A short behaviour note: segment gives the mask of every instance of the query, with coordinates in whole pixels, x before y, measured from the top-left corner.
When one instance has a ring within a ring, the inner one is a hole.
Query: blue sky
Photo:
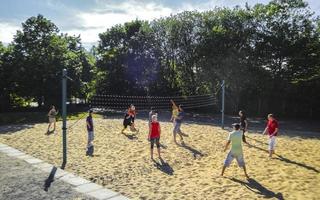
[[[83,43],[88,48],[97,42],[98,38],[98,34],[115,24],[122,23],[136,19],[152,20],[153,19],[166,16],[187,10],[197,10],[201,11],[211,9],[217,6],[233,7],[237,5],[244,6],[247,1],[251,5],[258,3],[266,3],[270,1],[266,0],[249,0],[245,1],[229,0],[152,0],[80,0],[0,0],[0,41],[6,44],[11,42],[16,31],[21,28],[21,23],[30,17],[39,14],[43,15],[55,23],[63,33],[67,33],[71,35],[80,35]],[[311,10],[320,16],[320,0],[307,0]]]

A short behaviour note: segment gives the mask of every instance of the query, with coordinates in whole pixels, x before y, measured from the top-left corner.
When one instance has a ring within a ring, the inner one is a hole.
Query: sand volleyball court
[[[248,173],[251,179],[246,180],[241,169],[236,166],[236,162],[227,170],[224,177],[219,176],[226,153],[221,151],[228,132],[214,126],[192,123],[185,123],[181,129],[190,136],[185,139],[185,145],[178,146],[173,143],[172,134],[172,124],[168,122],[161,122],[162,130],[161,142],[163,162],[159,161],[155,153],[156,162],[150,160],[149,149],[149,143],[147,139],[147,120],[137,120],[136,124],[140,129],[140,133],[135,135],[130,134],[124,135],[120,133],[122,126],[122,118],[94,118],[95,128],[95,157],[85,157],[86,138],[85,119],[80,120],[68,133],[68,161],[66,170],[118,192],[133,199],[247,199],[320,199],[320,156],[319,152],[320,144],[319,138],[304,138],[279,135],[276,153],[280,155],[272,159],[268,159],[267,148],[267,137],[257,133],[249,132],[247,141],[253,146],[244,145],[244,152]],[[0,136],[0,142],[9,145],[52,164],[60,166],[62,161],[62,141],[61,131],[54,135],[45,135],[47,124],[35,124],[27,126],[18,127],[12,126],[2,130]],[[56,125],[61,128],[61,121]],[[68,121],[70,125],[74,121]]]

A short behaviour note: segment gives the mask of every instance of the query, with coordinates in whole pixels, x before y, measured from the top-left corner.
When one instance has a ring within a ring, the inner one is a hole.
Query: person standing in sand
[[[243,133],[242,137],[242,141],[245,143],[247,143],[246,141],[245,134],[246,130],[247,132],[248,127],[248,123],[247,118],[244,112],[240,110],[239,112],[240,120],[241,129]]]
[[[153,159],[153,155],[154,143],[156,143],[158,154],[158,155],[161,160],[160,149],[160,141],[159,143],[161,131],[160,125],[157,118],[157,115],[152,115],[152,120],[151,124],[148,138],[151,143],[151,152],[150,150],[151,156],[152,161]]]
[[[278,134],[278,127],[279,129],[278,121],[274,118],[273,114],[269,114],[268,116],[268,120],[267,125],[263,133],[263,135],[267,133],[265,132],[268,132],[269,138],[269,149],[268,147],[270,159],[275,152],[276,137]]]
[[[94,131],[92,115],[93,111],[91,110],[89,110],[89,114],[86,119],[86,126],[88,134],[87,146],[86,155],[89,156],[93,156],[94,148],[93,144],[94,136]]]
[[[226,168],[229,167],[233,159],[236,159],[239,167],[243,168],[246,178],[250,178],[249,177],[246,171],[246,168],[243,156],[242,143],[242,134],[240,130],[240,124],[232,124],[233,126],[233,131],[229,133],[229,135],[226,143],[224,149],[224,151],[226,151],[231,143],[231,148],[224,162],[223,168],[222,169],[221,176],[223,176]]]
[[[177,145],[176,136],[178,133],[180,137],[180,139],[182,144],[184,143],[182,135],[183,136],[188,136],[182,132],[181,129],[181,125],[185,114],[182,108],[182,105],[179,105],[178,109],[178,113],[176,117],[174,119],[174,127],[173,131],[174,141]]]
[[[49,122],[48,128],[47,131],[47,135],[50,131],[51,126],[53,123],[54,127],[53,132],[55,131],[56,127],[56,115],[58,114],[58,110],[57,112],[54,105],[52,105],[50,110],[48,114]]]

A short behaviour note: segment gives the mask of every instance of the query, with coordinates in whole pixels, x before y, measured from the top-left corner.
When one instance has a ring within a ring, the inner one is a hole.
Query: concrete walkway
[[[92,200],[96,199],[103,200],[128,200],[128,198],[89,181],[74,175],[26,154],[9,146],[0,143],[0,199],[12,200],[41,199],[50,199],[59,200],[78,199],[76,200],[85,199]]]

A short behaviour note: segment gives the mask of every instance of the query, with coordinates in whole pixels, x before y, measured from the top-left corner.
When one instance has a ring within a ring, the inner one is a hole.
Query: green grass
[[[0,125],[16,124],[27,123],[43,123],[48,122],[47,112],[13,112],[9,113],[0,113]],[[88,115],[87,112],[74,112],[72,113],[68,113],[67,118],[69,120],[77,120],[85,117]],[[93,114],[94,119],[95,118],[102,118],[102,115],[98,114]],[[62,120],[61,113],[59,113],[58,117],[57,115],[57,120],[60,121]]]

